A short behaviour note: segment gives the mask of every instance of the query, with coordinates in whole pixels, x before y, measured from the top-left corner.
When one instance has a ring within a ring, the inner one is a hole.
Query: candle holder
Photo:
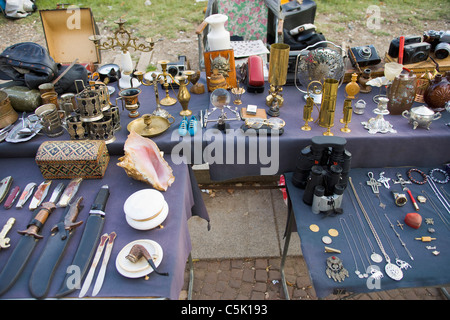
[[[342,124],[343,123],[346,125],[344,127],[340,129],[341,132],[350,133],[351,131],[352,130],[348,128],[348,124],[351,122],[352,114],[352,99],[345,99],[344,103],[343,112],[344,116],[343,114]]]
[[[311,126],[309,126],[308,122],[313,121],[312,117],[311,116],[314,104],[314,102],[313,98],[309,97],[307,97],[306,104],[304,107],[303,112],[303,119],[305,122],[304,126],[301,127],[301,130],[305,131],[309,131],[311,130]]]
[[[113,22],[118,25],[118,29],[115,31],[113,36],[108,36],[105,41],[101,42],[103,37],[99,35],[93,35],[89,37],[89,40],[93,41],[97,49],[102,50],[109,50],[118,48],[122,51],[121,62],[122,75],[126,78],[121,81],[119,87],[124,88],[128,88],[135,85],[130,75],[133,70],[133,65],[129,51],[129,49],[133,49],[136,51],[145,52],[149,52],[153,50],[154,43],[151,38],[145,39],[146,43],[140,43],[138,38],[132,36],[130,32],[123,27],[127,20],[121,18]]]

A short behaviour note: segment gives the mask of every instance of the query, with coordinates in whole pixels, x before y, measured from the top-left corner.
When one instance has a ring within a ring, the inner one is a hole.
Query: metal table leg
[[[188,294],[188,300],[191,300],[192,298],[192,294],[194,278],[194,267],[192,257],[190,252],[188,257],[189,269],[189,275]]]
[[[285,240],[280,267],[280,269],[282,284],[284,293],[287,300],[290,300],[289,294],[286,281],[285,276],[284,268],[291,237],[293,220],[294,221],[295,220],[293,215],[292,212],[292,208],[291,203],[288,196],[288,214],[285,232]]]

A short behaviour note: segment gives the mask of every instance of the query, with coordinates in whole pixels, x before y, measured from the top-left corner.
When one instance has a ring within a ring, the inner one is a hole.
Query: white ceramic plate
[[[155,216],[162,211],[165,201],[163,194],[159,191],[154,189],[142,189],[130,195],[125,202],[123,208],[126,216],[134,220],[141,221],[147,220]]]
[[[145,259],[146,258],[141,258],[138,262],[134,263],[125,258],[129,253],[131,249],[135,244],[139,244],[145,247],[151,256],[157,259],[152,260],[157,268],[159,266],[163,258],[163,251],[161,246],[156,242],[152,240],[142,239],[131,242],[124,247],[118,254],[116,258],[116,268],[119,273],[124,276],[130,278],[138,278],[143,277],[153,272],[153,269]]]
[[[164,203],[163,207],[161,211],[155,218],[144,221],[133,220],[132,218],[127,215],[125,216],[126,218],[127,223],[133,228],[139,230],[150,230],[158,226],[163,223],[166,218],[167,218],[169,209],[168,210],[168,205],[166,201],[164,201]]]

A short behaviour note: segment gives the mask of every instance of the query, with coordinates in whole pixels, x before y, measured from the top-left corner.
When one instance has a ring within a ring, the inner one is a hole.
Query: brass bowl
[[[169,116],[168,118],[152,115],[146,114],[139,118],[130,122],[127,127],[128,132],[134,131],[140,135],[144,137],[153,137],[161,134],[167,130],[175,120],[173,116]]]

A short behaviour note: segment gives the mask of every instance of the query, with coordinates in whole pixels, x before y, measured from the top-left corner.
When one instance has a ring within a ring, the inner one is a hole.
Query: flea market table
[[[449,214],[435,194],[429,181],[422,185],[414,184],[407,185],[414,197],[421,195],[427,198],[427,202],[418,204],[420,210],[416,211],[406,193],[409,201],[402,207],[396,207],[392,192],[404,192],[399,184],[392,183],[400,172],[405,179],[409,166],[399,168],[360,168],[351,170],[350,175],[353,185],[367,215],[368,219],[360,208],[350,185],[348,185],[342,200],[343,213],[329,216],[323,213],[315,214],[311,211],[311,207],[303,202],[304,191],[293,184],[292,180],[293,174],[288,172],[285,177],[289,203],[285,245],[283,252],[282,265],[283,283],[285,295],[289,297],[284,276],[284,262],[289,245],[291,232],[296,231],[300,237],[302,250],[317,297],[324,298],[332,294],[358,293],[382,291],[398,288],[446,286],[450,283],[450,276],[447,271],[450,263],[450,223]],[[326,275],[327,259],[334,256],[340,259],[344,268],[348,271],[348,276],[341,281],[335,281]],[[391,177],[390,189],[379,186],[380,201],[375,195],[367,184],[369,171],[377,178],[382,171],[385,177]],[[386,259],[377,243],[375,234],[378,236],[390,262],[403,266],[401,279],[391,279],[385,271]],[[418,212],[422,218],[422,222],[418,230],[405,224],[405,216],[412,212]],[[439,192],[448,198],[450,183],[443,184],[435,183]],[[374,262],[370,257],[374,251],[383,258],[381,262]],[[370,270],[381,270],[381,277],[376,277]],[[421,242],[422,237],[432,237],[431,242]],[[360,277],[355,272],[366,273],[367,277]],[[429,173],[430,168],[419,168],[425,173]],[[374,235],[371,230],[368,220],[376,230]],[[379,201],[387,206],[383,209],[379,205]],[[326,247],[340,251],[327,250]]]

